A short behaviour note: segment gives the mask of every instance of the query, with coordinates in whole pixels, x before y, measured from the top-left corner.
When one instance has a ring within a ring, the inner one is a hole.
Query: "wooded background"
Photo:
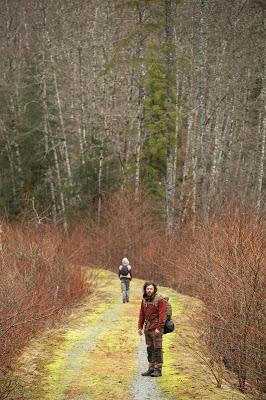
[[[207,358],[218,385],[223,381],[223,366],[233,374],[241,391],[249,390],[256,399],[265,398],[266,343],[265,328],[266,281],[265,158],[266,134],[266,0],[115,0],[2,0],[0,10],[0,217],[0,304],[0,365],[0,395],[13,397],[7,369],[29,339],[54,321],[59,313],[93,290],[93,282],[87,282],[82,265],[102,266],[115,271],[124,256],[129,258],[136,276],[169,286],[183,293],[200,298],[205,306],[199,327],[208,349]]]
[[[77,212],[101,211],[101,202],[107,193],[130,188],[137,198],[140,188],[144,188],[156,202],[160,213],[170,231],[193,219],[198,212],[204,221],[212,211],[234,197],[259,209],[264,209],[265,184],[264,169],[265,165],[266,93],[266,42],[265,1],[261,0],[192,0],[176,2],[172,0],[93,1],[3,0],[1,10],[1,55],[0,100],[1,104],[0,137],[1,144],[0,201],[2,214],[14,218],[29,210],[55,222],[66,222],[67,216]]]

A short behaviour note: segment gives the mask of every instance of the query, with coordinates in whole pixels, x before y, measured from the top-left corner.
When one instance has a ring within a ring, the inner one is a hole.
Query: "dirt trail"
[[[120,400],[188,400],[193,399],[224,400],[243,400],[248,398],[226,386],[222,389],[216,389],[209,373],[190,350],[184,347],[179,334],[182,325],[182,331],[189,338],[191,328],[186,320],[181,321],[196,301],[180,295],[169,289],[163,288],[164,292],[170,296],[174,311],[174,316],[178,323],[178,328],[173,334],[164,336],[164,360],[163,377],[158,378],[142,377],[141,372],[147,368],[146,349],[144,337],[139,338],[137,334],[137,324],[138,312],[142,294],[141,289],[143,281],[133,280],[131,287],[130,302],[122,305],[119,282],[116,275],[106,271],[100,271],[98,278],[99,284],[96,295],[87,299],[82,306],[74,308],[72,314],[58,327],[48,330],[40,337],[35,338],[25,350],[16,367],[17,379],[23,382],[21,392],[17,398],[25,400],[104,400],[109,399]]]
[[[88,354],[94,350],[99,338],[109,325],[117,321],[117,317],[121,311],[121,304],[115,304],[111,310],[104,313],[102,317],[105,322],[98,325],[93,328],[85,327],[79,330],[79,336],[80,338],[73,342],[73,346],[66,350],[65,357],[64,373],[57,383],[58,391],[56,395],[56,399],[61,400],[65,399],[65,395],[63,393],[68,389],[77,385],[80,373],[86,366],[88,362]],[[79,399],[85,399],[86,397],[82,396],[78,396]],[[55,359],[54,362],[60,361]],[[51,380],[52,376],[48,379]],[[59,357],[62,357],[62,353]]]
[[[99,278],[100,286],[98,290],[99,298],[94,309],[91,305],[86,304],[71,317],[61,329],[48,331],[46,336],[33,340],[28,348],[20,359],[19,367],[20,375],[27,383],[24,387],[26,394],[25,399],[60,400],[71,400],[104,399],[110,397],[128,399],[149,399],[152,392],[155,400],[160,400],[160,390],[155,381],[148,383],[149,378],[140,377],[140,372],[147,368],[145,343],[137,337],[137,324],[138,310],[142,295],[141,290],[142,282],[133,281],[131,286],[130,303],[124,305],[121,301],[120,286],[116,276],[107,272],[102,272]]]
[[[139,371],[144,371],[147,363],[147,355],[145,341],[143,335],[140,340],[137,358],[137,366],[138,366],[134,381],[132,387],[132,392],[133,400],[165,400],[167,399],[166,395],[162,391],[160,387],[157,382],[157,380],[149,377],[142,377]]]

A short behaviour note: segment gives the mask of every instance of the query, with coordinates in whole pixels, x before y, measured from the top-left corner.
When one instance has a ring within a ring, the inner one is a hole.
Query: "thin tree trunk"
[[[172,188],[173,206],[174,206],[175,197],[176,189],[177,165],[177,160],[179,140],[179,136],[181,136],[182,120],[183,116],[182,115],[182,108],[181,103],[183,87],[183,80],[180,72],[178,68],[177,59],[175,67],[176,71],[175,73],[176,87],[176,101],[175,105],[176,117],[175,125],[174,142],[173,168],[173,179],[172,183],[173,189]],[[178,42],[177,38],[176,29],[174,29],[174,33],[175,41],[174,39],[175,47],[175,53],[178,54],[178,45],[177,47]]]
[[[104,138],[102,137],[101,145],[100,150],[99,162],[98,175],[98,213],[97,211],[98,219],[98,224],[100,224],[101,213],[102,203],[102,183],[103,169],[103,165],[104,153],[103,155],[104,147]]]
[[[184,205],[185,194],[185,190],[187,186],[186,184],[190,168],[192,171],[192,165],[193,163],[191,162],[192,156],[191,151],[192,153],[192,138],[193,132],[192,134],[194,116],[192,111],[189,113],[188,120],[187,135],[184,165],[183,168],[182,182],[179,202],[181,207],[180,212],[179,223],[179,227],[181,227],[185,219],[187,212],[188,200]]]
[[[259,211],[261,207],[262,197],[262,185],[264,174],[265,153],[266,133],[266,118],[264,115],[262,126],[261,128],[261,116],[260,114],[259,123],[259,131],[261,139],[260,159],[259,166],[258,174],[257,193],[257,208]]]
[[[57,151],[54,141],[53,137],[51,137],[51,141],[54,158],[55,164],[55,169],[57,177],[59,191],[61,215],[65,232],[69,231],[68,230],[68,227],[66,217],[65,210],[66,212],[65,205],[65,201],[64,194],[62,188],[62,182],[61,175],[58,158]]]
[[[198,175],[197,177],[198,161],[198,155],[197,157],[198,151],[197,152],[198,146],[198,139],[196,134],[196,130],[194,128],[194,132],[193,139],[191,148],[192,166],[192,208],[191,206],[192,212],[192,220],[193,230],[195,230],[196,225],[196,221],[197,201],[197,194],[198,192],[197,187]],[[198,108],[195,116],[195,120],[199,119],[198,118]]]
[[[45,141],[46,150],[50,151],[49,146],[49,141],[51,144],[51,149],[53,154],[54,160],[55,170],[57,181],[57,185],[50,187],[52,200],[52,202],[54,197],[55,210],[53,212],[57,214],[56,210],[57,206],[60,211],[60,215],[62,219],[64,229],[67,234],[68,228],[66,217],[65,196],[63,190],[61,174],[58,157],[57,150],[53,135],[49,135],[50,130],[49,127],[49,110],[47,104],[46,98],[47,92],[47,86],[45,72],[45,67],[44,63],[45,59],[46,51],[50,53],[50,58],[52,70],[52,78],[56,78],[55,65],[52,53],[51,44],[47,27],[46,12],[45,3],[43,0],[41,3],[41,9],[43,25],[43,42],[44,46],[43,51],[43,75],[43,96],[44,118],[44,126],[46,138]],[[59,194],[60,204],[61,205],[57,205],[56,199],[55,190],[54,186],[57,186]],[[57,79],[54,80],[55,89],[57,89]],[[50,182],[53,182],[52,176],[48,178],[51,179]],[[59,93],[58,94],[59,102],[61,107]],[[48,173],[52,175],[52,170]]]
[[[265,152],[266,129],[266,42],[265,44],[266,38],[266,7],[263,7],[262,11],[263,15],[264,33],[264,66],[263,83],[262,98],[263,110],[263,114],[261,134],[259,137],[261,136],[261,149],[259,169],[258,178],[257,205],[258,211],[261,207],[262,197],[262,185],[264,174]],[[259,128],[260,126],[260,117],[259,119]]]
[[[200,184],[201,202],[200,211],[201,221],[204,222],[208,219],[208,186],[207,163],[207,159],[206,155],[207,149],[206,118],[206,75],[207,53],[206,19],[206,0],[199,0],[199,10],[200,14],[199,25],[199,120],[200,142]]]
[[[49,131],[48,126],[49,116],[47,104],[46,99],[47,95],[47,91],[46,80],[44,73],[43,75],[43,91],[42,95],[43,109],[44,112],[43,117],[44,132],[45,146],[45,152],[46,156],[48,156],[50,151],[49,144]],[[48,181],[50,189],[50,192],[52,204],[52,219],[55,226],[57,222],[57,216],[56,199],[55,190],[51,165],[49,165],[48,168]],[[44,59],[43,61],[43,69],[44,67]]]
[[[81,160],[82,164],[85,164],[85,155],[84,153],[87,146],[86,133],[85,115],[84,96],[84,88],[82,70],[82,50],[80,46],[78,50],[79,66],[79,91],[80,111],[80,136],[81,156]]]
[[[72,175],[68,150],[67,143],[66,132],[63,114],[62,108],[62,104],[58,86],[58,83],[56,69],[56,63],[54,59],[52,45],[51,47],[51,42],[48,29],[47,28],[46,11],[45,6],[45,2],[42,1],[43,22],[44,34],[44,40],[46,40],[48,49],[50,53],[50,60],[52,69],[54,85],[58,111],[61,130],[62,136],[61,140],[62,144],[62,152],[64,155],[68,182],[71,188],[73,186]]]
[[[225,196],[228,191],[231,181],[232,183],[231,170],[232,155],[233,137],[234,127],[235,123],[234,118],[234,109],[235,111],[234,97],[232,100],[232,106],[231,111],[228,128],[228,132],[225,137],[225,144],[224,161],[225,167],[224,180]]]
[[[92,34],[92,81],[95,86],[96,78],[97,56],[96,45],[97,41],[96,30],[97,26],[97,22],[99,7],[96,7],[95,9],[93,26],[91,36]],[[92,108],[94,114],[96,111],[96,91],[94,86],[92,89]]]
[[[6,148],[7,154],[8,159],[10,168],[10,173],[12,185],[13,201],[15,202],[18,196],[17,195],[17,190],[16,185],[15,174],[16,168],[13,159],[13,153],[11,147],[9,136],[8,134],[3,120],[0,119],[1,124],[2,128],[3,136],[5,140],[6,144]]]
[[[56,72],[55,65],[52,53],[50,55],[51,62],[53,66],[53,75],[56,97],[60,122],[62,135],[62,141],[63,155],[64,153],[66,167],[67,175],[70,186],[73,186],[71,169],[69,156],[67,144],[66,131],[65,126],[62,109],[62,105],[59,91],[58,87],[57,76]]]
[[[143,52],[144,38],[141,29],[143,21],[144,13],[140,8],[139,11],[139,15],[138,24],[139,28],[138,43],[138,55],[140,62],[140,70],[138,80],[138,100],[137,123],[137,134],[136,157],[136,161],[135,184],[135,198],[137,201],[139,196],[140,178],[140,167],[141,151],[141,147],[142,139],[144,135],[144,124],[143,105],[145,94],[143,86],[143,81],[145,74],[145,69],[143,57]]]
[[[174,69],[173,56],[173,30],[172,7],[172,0],[165,0],[164,4],[165,8],[165,34],[166,56],[165,60],[166,68],[166,91],[167,113],[167,147],[166,176],[166,198],[167,220],[167,229],[168,233],[171,233],[173,229],[174,215],[174,167],[174,150],[176,145],[175,140],[175,130],[172,126],[172,115],[174,107],[172,94],[174,81],[173,76]]]
[[[211,206],[211,204],[215,196],[217,188],[216,186],[217,182],[218,171],[219,165],[219,156],[221,153],[221,148],[222,144],[221,143],[222,131],[224,123],[224,114],[223,112],[219,112],[216,119],[215,124],[214,131],[214,145],[212,157],[212,162],[210,174],[210,186],[209,195],[208,210]]]
[[[217,107],[217,102],[214,98],[213,102],[213,106],[214,110],[210,110],[210,116],[213,120],[213,124],[209,120],[209,130],[206,131],[206,133],[210,138],[214,137],[211,165],[209,184],[208,207],[208,215],[214,202],[217,191],[217,184],[219,172],[219,164],[221,160],[222,148],[222,136],[225,125],[226,114],[225,105],[223,108]],[[225,57],[225,53],[227,42],[223,40],[221,47],[217,53],[217,58],[215,72],[215,78],[214,82],[215,90],[215,94],[216,98],[221,99],[225,97],[224,90],[225,88],[225,93],[228,93],[228,86],[225,86],[222,81],[223,63]],[[212,108],[210,105],[210,109]]]

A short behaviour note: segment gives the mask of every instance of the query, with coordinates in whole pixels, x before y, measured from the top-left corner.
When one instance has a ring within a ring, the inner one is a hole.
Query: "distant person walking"
[[[144,330],[145,337],[147,348],[147,353],[149,365],[148,370],[141,375],[144,376],[158,377],[162,375],[163,356],[162,347],[162,341],[164,326],[166,318],[167,303],[164,298],[157,294],[157,285],[151,282],[146,282],[143,287],[143,297],[140,308],[138,326],[138,334],[142,335]]]
[[[122,261],[122,265],[119,266],[119,271],[118,273],[121,284],[122,300],[123,303],[129,302],[130,284],[130,282],[132,278],[132,271],[131,267],[127,258],[123,258]]]

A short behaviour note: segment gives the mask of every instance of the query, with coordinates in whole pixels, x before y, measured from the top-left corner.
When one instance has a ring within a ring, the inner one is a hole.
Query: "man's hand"
[[[161,331],[157,328],[155,329],[155,333],[157,336],[161,335]]]
[[[143,334],[142,329],[138,329],[138,335],[141,336]]]

